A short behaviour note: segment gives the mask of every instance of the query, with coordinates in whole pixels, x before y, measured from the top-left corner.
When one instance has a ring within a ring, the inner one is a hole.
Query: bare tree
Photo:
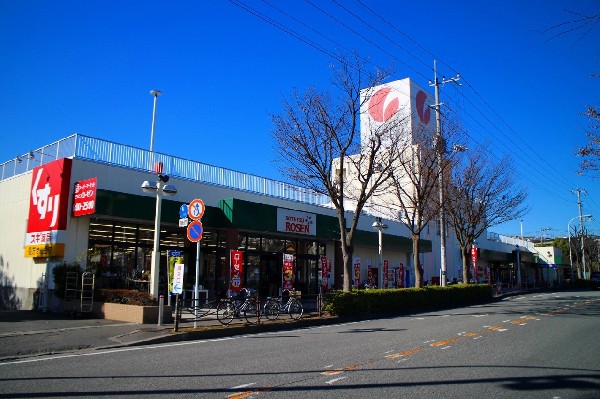
[[[439,213],[439,205],[437,200],[439,167],[438,167],[435,149],[432,144],[431,135],[420,129],[414,133],[412,144],[406,146],[399,157],[391,178],[389,190],[393,195],[389,205],[390,219],[397,219],[410,230],[412,242],[412,252],[416,287],[423,287],[423,268],[419,261],[420,245],[420,239],[421,233],[428,223],[436,218]]]
[[[583,115],[588,118],[588,130],[586,134],[588,138],[588,142],[584,147],[580,147],[575,154],[582,158],[579,174],[590,172],[592,175],[600,177],[600,135],[599,131],[600,127],[600,108],[598,107],[589,106],[587,110]],[[600,77],[600,75],[595,75],[596,77]]]
[[[526,198],[526,192],[516,187],[508,158],[495,163],[490,160],[483,148],[469,150],[464,163],[455,165],[452,171],[444,205],[449,218],[449,223],[453,227],[460,247],[463,264],[463,281],[468,284],[469,255],[469,249],[476,239],[489,227],[520,218],[527,212],[523,204]]]
[[[398,117],[392,118],[387,122],[371,128],[367,139],[361,142],[360,115],[362,106],[370,100],[369,89],[361,95],[361,87],[371,88],[383,82],[385,75],[382,71],[371,73],[365,72],[363,63],[356,54],[353,59],[341,58],[339,66],[333,68],[334,94],[320,93],[311,87],[302,94],[296,90],[289,100],[283,101],[283,113],[272,115],[274,126],[275,150],[278,154],[282,173],[300,185],[329,196],[332,206],[337,212],[344,266],[343,281],[343,291],[351,291],[353,240],[360,215],[366,203],[376,190],[390,178],[393,162],[397,155],[398,129],[401,124]],[[347,211],[353,211],[351,222],[347,223]]]

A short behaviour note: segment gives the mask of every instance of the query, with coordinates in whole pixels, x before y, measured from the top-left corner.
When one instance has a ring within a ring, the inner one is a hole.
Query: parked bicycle
[[[246,321],[250,324],[255,324],[259,322],[260,318],[260,305],[256,293],[251,289],[242,289],[237,297],[232,297],[221,300],[217,307],[217,318],[223,325],[228,325],[232,322],[234,318],[240,318],[242,314]]]
[[[286,290],[282,293],[289,296],[287,301],[284,305],[282,297],[275,298],[271,297],[267,297],[266,303],[264,304],[263,313],[268,320],[276,320],[281,313],[288,313],[292,319],[299,320],[303,314],[303,307],[300,301],[293,291]]]

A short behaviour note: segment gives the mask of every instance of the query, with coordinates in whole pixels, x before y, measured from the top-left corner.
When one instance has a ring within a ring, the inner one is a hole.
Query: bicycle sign
[[[202,200],[200,199],[195,199],[190,202],[188,209],[188,213],[189,217],[193,220],[197,220],[201,219],[203,215],[205,210],[205,206]]]

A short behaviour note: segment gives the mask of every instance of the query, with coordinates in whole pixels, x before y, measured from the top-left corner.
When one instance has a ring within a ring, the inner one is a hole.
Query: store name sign
[[[29,213],[25,243],[24,257],[39,257],[64,256],[64,252],[68,211],[68,206],[72,161],[71,159],[63,158],[38,167],[33,169],[30,196]]]
[[[277,208],[277,229],[279,232],[300,234],[307,235],[316,235],[316,214],[290,210],[281,208]]]

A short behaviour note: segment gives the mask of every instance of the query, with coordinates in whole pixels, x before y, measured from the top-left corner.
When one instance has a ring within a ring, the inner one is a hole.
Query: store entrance
[[[270,254],[262,254],[260,258],[261,276],[261,282],[259,290],[259,296],[270,296],[275,297],[279,296],[281,286],[282,266],[282,254],[274,253]]]

